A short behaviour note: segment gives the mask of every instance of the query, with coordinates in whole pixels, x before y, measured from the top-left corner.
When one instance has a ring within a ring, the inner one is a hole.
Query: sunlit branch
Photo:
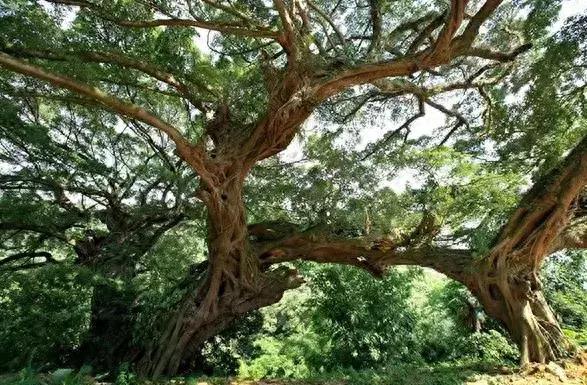
[[[48,82],[53,85],[67,89],[75,93],[82,95],[98,102],[102,105],[115,112],[120,114],[140,121],[160,130],[169,136],[171,140],[175,143],[179,153],[200,175],[203,179],[208,180],[212,177],[207,170],[204,164],[204,157],[203,153],[190,143],[176,128],[162,120],[138,105],[132,104],[107,94],[95,87],[80,82],[72,78],[52,72],[40,67],[15,58],[5,53],[0,52],[0,65],[13,71],[39,79]]]
[[[428,55],[428,57],[434,58],[440,55],[444,56],[449,53],[451,41],[459,28],[464,18],[465,10],[466,0],[451,0],[451,7],[444,25],[437,38],[431,51]]]
[[[262,264],[266,266],[290,261],[303,260],[321,263],[330,263],[354,266],[367,271],[376,277],[381,277],[390,266],[405,265],[413,265],[429,267],[456,279],[462,279],[466,273],[464,266],[470,265],[473,260],[471,250],[443,248],[423,244],[405,248],[386,239],[374,239],[367,237],[362,238],[342,239],[331,236],[326,232],[314,231],[310,230],[303,232],[293,232],[273,241],[258,241],[254,243],[257,253]]]
[[[291,16],[289,11],[286,6],[283,0],[273,0],[273,3],[278,12],[284,31],[284,37],[282,37],[280,42],[290,57],[295,57],[297,50],[297,41],[294,23]]]

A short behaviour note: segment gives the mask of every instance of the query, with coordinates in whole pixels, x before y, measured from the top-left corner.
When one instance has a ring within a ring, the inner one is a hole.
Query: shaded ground
[[[176,385],[236,385],[506,385],[562,385],[587,385],[587,351],[576,359],[546,366],[539,365],[520,370],[506,367],[500,368],[483,368],[476,364],[462,365],[443,365],[427,367],[416,367],[410,366],[396,367],[386,372],[359,372],[352,374],[341,375],[343,378],[333,379],[319,379],[304,381],[267,380],[253,381],[211,379],[201,379],[179,380],[174,381]]]
[[[410,365],[394,367],[382,372],[373,372],[365,371],[350,373],[334,373],[327,377],[301,381],[285,380],[268,380],[252,381],[221,378],[180,378],[157,382],[141,381],[129,374],[125,375],[114,383],[96,381],[94,378],[78,374],[34,374],[26,370],[18,374],[0,376],[0,385],[188,385],[507,385],[587,385],[587,352],[583,352],[579,357],[556,364],[532,366],[523,370],[514,369],[510,367],[494,368],[488,368],[478,364],[450,364],[431,366],[416,366]]]

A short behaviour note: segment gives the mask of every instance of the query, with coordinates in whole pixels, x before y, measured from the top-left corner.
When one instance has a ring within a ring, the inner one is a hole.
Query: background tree
[[[196,215],[197,206],[188,208],[189,194],[194,190],[189,173],[177,161],[173,161],[165,139],[149,137],[140,126],[116,124],[118,120],[99,111],[92,111],[68,102],[64,105],[39,100],[26,94],[12,94],[13,89],[4,89],[0,127],[3,139],[0,154],[4,166],[0,180],[2,190],[1,239],[4,256],[0,261],[0,273],[4,276],[50,264],[75,265],[88,269],[95,276],[89,284],[92,288],[90,329],[76,355],[80,361],[108,367],[131,355],[134,304],[138,294],[132,281],[141,271],[141,259],[158,240],[161,235],[188,217]]]

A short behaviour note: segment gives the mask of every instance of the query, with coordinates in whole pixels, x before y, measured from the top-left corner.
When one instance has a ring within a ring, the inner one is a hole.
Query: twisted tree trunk
[[[229,173],[216,187],[203,189],[201,195],[208,209],[208,270],[197,290],[186,295],[180,308],[171,318],[155,349],[147,353],[138,366],[138,370],[143,376],[156,377],[164,374],[171,375],[176,373],[181,364],[188,360],[191,353],[209,338],[219,333],[230,325],[233,320],[245,313],[274,303],[280,300],[285,290],[301,285],[294,270],[286,269],[278,269],[267,272],[262,270],[257,256],[250,247],[242,191],[244,172],[238,168],[233,172]]]
[[[525,365],[531,362],[544,363],[567,356],[572,350],[572,345],[567,342],[558,322],[546,300],[542,291],[540,282],[536,271],[505,257],[496,260],[489,258],[483,261],[473,280],[466,282],[471,291],[480,301],[488,315],[501,322],[520,349],[520,365]]]
[[[584,137],[563,161],[542,178],[528,191],[499,234],[490,253],[475,266],[474,281],[470,281],[466,284],[482,303],[488,314],[504,324],[519,347],[522,365],[532,362],[543,363],[563,357],[571,351],[572,347],[566,340],[557,321],[545,299],[538,276],[538,272],[545,258],[556,249],[567,247],[560,240],[567,238],[563,231],[572,225],[572,220],[578,209],[581,195],[584,191],[587,181],[587,137]],[[580,241],[568,247],[582,246]]]

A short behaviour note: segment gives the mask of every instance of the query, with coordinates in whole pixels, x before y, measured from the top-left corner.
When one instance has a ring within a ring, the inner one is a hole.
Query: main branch
[[[73,92],[88,98],[123,116],[135,119],[158,129],[166,134],[175,144],[178,152],[182,158],[192,166],[205,182],[214,177],[208,171],[204,164],[204,153],[197,147],[193,145],[182,135],[178,129],[151,113],[139,106],[122,100],[107,94],[98,88],[82,83],[72,78],[49,71],[41,67],[18,59],[0,51],[0,65],[15,72],[45,81],[55,86],[67,89]]]

